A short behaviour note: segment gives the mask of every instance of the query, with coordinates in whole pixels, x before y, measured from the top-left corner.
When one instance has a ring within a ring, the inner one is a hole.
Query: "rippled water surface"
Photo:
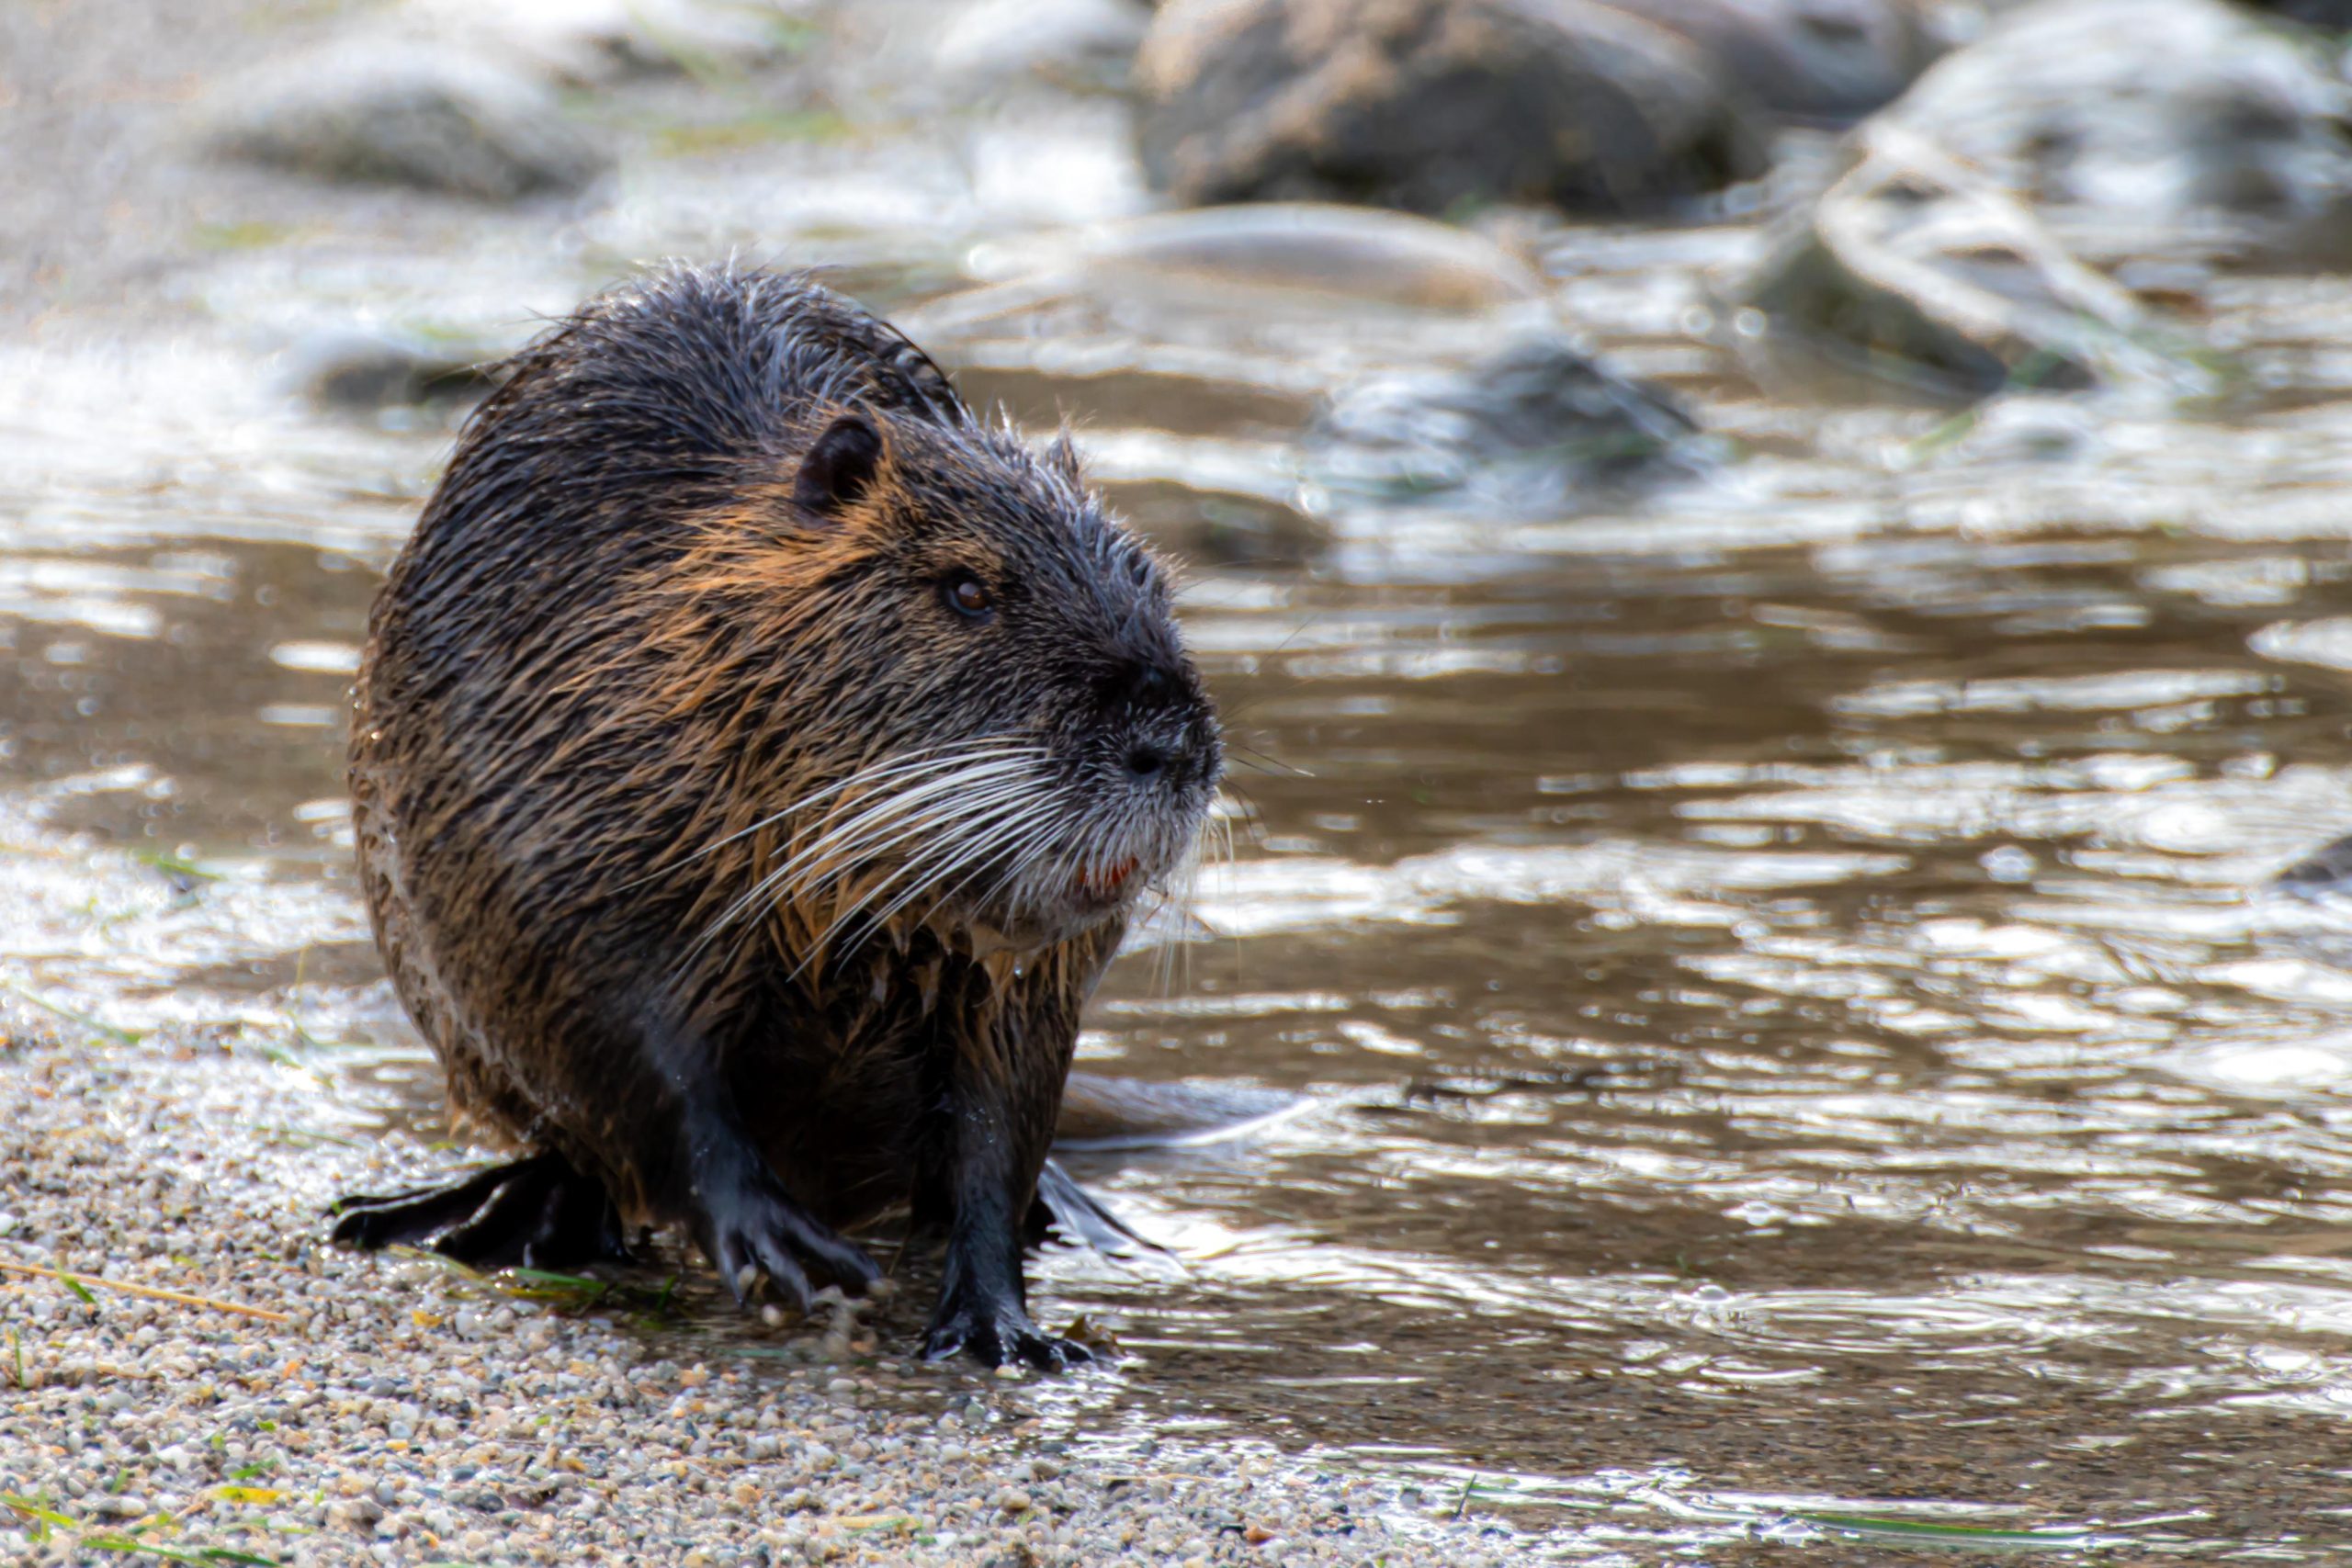
[[[1097,999],[1082,1054],[1092,1071],[1297,1090],[1307,1109],[1250,1138],[1202,1148],[1074,1156],[1074,1168],[1172,1257],[1124,1263],[1063,1250],[1039,1270],[1046,1314],[1107,1325],[1130,1352],[1123,1370],[1036,1393],[1080,1440],[1135,1450],[1227,1432],[1418,1476],[1432,1506],[1491,1510],[1572,1557],[1747,1541],[1915,1544],[1954,1524],[1960,1544],[2015,1544],[2313,1560],[2352,1538],[2352,942],[2264,879],[2352,826],[2352,428],[2324,339],[2280,324],[2339,320],[2352,290],[2250,285],[2221,304],[2252,353],[2289,367],[2285,393],[2198,423],[2131,406],[2017,398],[1974,420],[1804,399],[1753,378],[1693,315],[1701,275],[1748,236],[1709,231],[1589,239],[1548,258],[1570,313],[1628,366],[1682,388],[1724,447],[1714,471],[1569,517],[1301,496],[1286,443],[1322,389],[1362,365],[1467,356],[1491,321],[1365,302],[1123,296],[1080,271],[1017,292],[952,298],[954,261],[927,256],[852,280],[917,323],[973,391],[1046,422],[1069,410],[1119,502],[1191,563],[1185,617],[1235,733],[1238,859],[1202,879],[1193,940],[1129,957]],[[128,355],[20,362],[0,401],[0,781],[43,820],[145,853],[184,912],[16,942],[11,987],[115,1022],[297,1021],[343,1064],[326,1093],[387,1138],[431,1131],[434,1075],[380,983],[345,869],[340,706],[370,592],[447,446],[446,417],[323,417],[253,388],[233,365]]]

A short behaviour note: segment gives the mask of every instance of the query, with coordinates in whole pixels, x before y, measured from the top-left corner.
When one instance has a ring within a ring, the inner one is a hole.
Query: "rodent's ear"
[[[863,413],[846,412],[834,418],[815,439],[803,460],[795,482],[794,500],[802,507],[818,515],[832,515],[857,501],[873,484],[884,456],[883,439],[872,422]]]

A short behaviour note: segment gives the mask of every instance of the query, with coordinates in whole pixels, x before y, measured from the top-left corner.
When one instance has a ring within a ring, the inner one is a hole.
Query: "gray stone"
[[[1482,234],[1410,216],[1323,203],[1261,203],[1145,217],[1057,234],[978,247],[967,265],[982,282],[1080,273],[1162,291],[1195,285],[1225,295],[1274,291],[1371,301],[1419,310],[1475,312],[1540,299],[1544,283],[1527,260]]]
[[[2352,903],[2352,837],[2340,838],[2278,874],[2273,882],[2279,891],[2292,897],[2317,903]]]
[[[2334,62],[2311,36],[2213,0],[2052,0],[2001,17],[1979,39],[1936,64],[1888,114],[2026,201],[2078,257],[2106,267],[2145,257],[2272,265],[2352,263],[2352,141],[2344,132],[2352,100]]]
[[[1570,210],[1620,211],[1652,208],[1760,173],[1765,162],[1765,135],[1707,59],[1666,28],[1590,0],[1172,0],[1159,13],[1136,63],[1146,103],[1138,133],[1147,176],[1182,203],[1327,198],[1441,214],[1486,201],[1547,203]]]
[[[2276,14],[2312,27],[2333,32],[2352,31],[2352,0],[2247,0],[2254,8]]]
[[[979,0],[960,11],[941,35],[933,62],[943,78],[953,81],[967,97],[1016,85],[1035,84],[1078,91],[1112,91],[1126,85],[1133,59],[1150,21],[1150,11],[1135,0]]]
[[[2334,840],[2280,872],[2252,891],[2252,901],[2273,944],[2302,956],[2336,966],[2352,968],[2352,836]]]
[[[1329,491],[1395,498],[1465,489],[1486,502],[1525,513],[1558,510],[1589,494],[1614,492],[1632,482],[1690,468],[1697,426],[1667,395],[1611,370],[1561,333],[1528,335],[1459,370],[1383,374],[1366,378],[1333,398],[1305,441],[1308,476]]]
[[[1727,290],[1734,307],[1760,312],[1770,333],[1739,336],[1770,354],[1795,349],[1823,364],[1904,385],[1932,400],[1969,400],[2019,385],[2063,391],[2101,384],[2159,385],[2182,393],[2210,389],[2208,374],[2190,355],[2186,334],[2155,316],[2114,281],[2079,261],[2007,192],[1898,124],[1879,119],[1854,134],[1844,166],[1824,192],[1781,226],[1760,264]]]
[[[283,356],[284,380],[288,388],[322,404],[345,409],[372,409],[468,399],[486,391],[501,354],[484,344],[399,331],[354,329],[320,330],[298,341]]]
[[[362,37],[275,62],[221,90],[210,113],[209,141],[223,154],[334,181],[406,185],[492,202],[579,190],[597,176],[605,161],[593,143],[562,118],[554,96],[540,81],[514,69],[426,44]]]
[[[1849,122],[1894,100],[1938,54],[1938,39],[1919,5],[1911,0],[1605,0],[1614,7],[1654,21],[1690,41],[1741,91],[1783,118],[1817,122]]]
[[[410,27],[443,39],[458,39],[492,47],[575,85],[597,86],[632,76],[653,76],[683,72],[742,73],[773,62],[809,28],[785,6],[756,0],[412,0],[406,11]]]

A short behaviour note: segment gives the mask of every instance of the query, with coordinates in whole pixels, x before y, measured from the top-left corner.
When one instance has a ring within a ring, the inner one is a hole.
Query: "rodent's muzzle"
[[[1165,791],[1176,801],[1200,796],[1199,810],[1221,779],[1223,768],[1222,731],[1197,675],[1187,664],[1167,660],[1137,660],[1125,666],[1110,684],[1107,704],[1112,728],[1118,734],[1117,761],[1127,784],[1138,790]]]
[[[1216,716],[1196,673],[1177,647],[1161,653],[1126,658],[1091,682],[1091,698],[1070,710],[1061,750],[1074,766],[1068,776],[1069,834],[1062,839],[1035,908],[1047,929],[1091,921],[1127,904],[1146,886],[1159,885],[1188,860],[1196,847],[1224,768],[1222,740]]]

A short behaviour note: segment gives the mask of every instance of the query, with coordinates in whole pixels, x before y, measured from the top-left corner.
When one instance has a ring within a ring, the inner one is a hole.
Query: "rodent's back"
[[[595,300],[509,362],[501,386],[469,417],[449,466],[378,600],[371,629],[378,636],[429,605],[434,631],[405,649],[403,665],[428,685],[479,671],[440,669],[448,659],[492,660],[535,648],[535,632],[608,605],[688,544],[687,519],[729,501],[806,439],[812,412],[855,403],[888,415],[944,424],[968,423],[970,414],[939,367],[897,332],[807,277],[676,267]]]
[[[354,785],[397,758],[411,827],[461,827],[500,840],[513,869],[572,859],[571,847],[598,839],[650,846],[694,830],[713,786],[686,782],[713,760],[681,744],[691,717],[718,718],[725,705],[650,654],[679,611],[656,590],[708,536],[708,523],[786,470],[827,411],[854,404],[888,419],[960,426],[971,417],[940,369],[895,331],[806,277],[680,267],[595,299],[511,361],[501,387],[469,419],[450,464],[374,605],[353,750]],[[629,803],[630,820],[606,819],[595,780]],[[587,816],[526,820],[569,801]]]

